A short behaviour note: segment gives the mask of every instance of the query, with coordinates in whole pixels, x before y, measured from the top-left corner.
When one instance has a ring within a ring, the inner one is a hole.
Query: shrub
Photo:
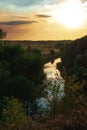
[[[10,98],[6,97],[2,97],[1,101],[0,102],[0,121],[1,127],[5,129],[6,128],[10,130],[14,128],[19,126],[20,125],[22,121],[26,119],[25,114],[23,110],[22,104],[19,102],[19,100],[13,97],[8,97]]]

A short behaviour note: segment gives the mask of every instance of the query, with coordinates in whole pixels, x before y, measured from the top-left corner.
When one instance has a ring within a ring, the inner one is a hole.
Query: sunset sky
[[[19,40],[55,40],[74,39],[79,38],[83,36],[87,35],[87,0],[0,0],[0,28],[4,29],[7,33],[7,35],[6,39]]]

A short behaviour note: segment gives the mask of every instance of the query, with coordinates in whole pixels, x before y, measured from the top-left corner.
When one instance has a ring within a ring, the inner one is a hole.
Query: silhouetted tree
[[[0,30],[0,39],[4,39],[5,38],[7,33],[5,32],[1,29]]]
[[[55,52],[52,48],[50,51],[50,55],[54,55],[55,53]]]

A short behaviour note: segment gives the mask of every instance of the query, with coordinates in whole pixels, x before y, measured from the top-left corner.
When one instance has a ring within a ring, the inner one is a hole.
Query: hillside
[[[69,83],[70,80],[74,78],[74,83],[79,82],[80,82],[80,85],[81,83],[83,87],[82,87],[84,91],[85,94],[87,94],[87,36],[86,36],[84,37],[83,37],[74,41],[72,41],[68,44],[66,44],[61,52],[61,54],[60,54],[62,62],[59,65],[58,63],[58,68],[61,72],[62,77],[63,76],[67,83]]]
[[[84,37],[79,39],[78,39],[74,41],[72,41],[69,43],[68,44],[66,43],[63,47],[61,51],[61,56],[60,54],[62,61],[62,66],[63,66],[67,69],[65,70],[70,70],[68,69],[72,70],[70,69],[74,67],[77,65],[77,62],[80,62],[80,64],[78,63],[81,67],[81,59],[82,61],[82,66],[83,64],[87,65],[87,60],[86,62],[87,58],[86,60],[87,56],[87,36]]]

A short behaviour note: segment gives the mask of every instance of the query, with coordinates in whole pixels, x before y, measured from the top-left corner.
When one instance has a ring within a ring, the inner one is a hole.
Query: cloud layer
[[[8,25],[12,26],[17,25],[28,24],[37,23],[37,21],[11,21],[7,22],[0,22],[0,24],[4,25]]]
[[[36,15],[36,17],[41,18],[48,18],[52,16],[49,15],[41,14],[37,14],[39,15]]]

